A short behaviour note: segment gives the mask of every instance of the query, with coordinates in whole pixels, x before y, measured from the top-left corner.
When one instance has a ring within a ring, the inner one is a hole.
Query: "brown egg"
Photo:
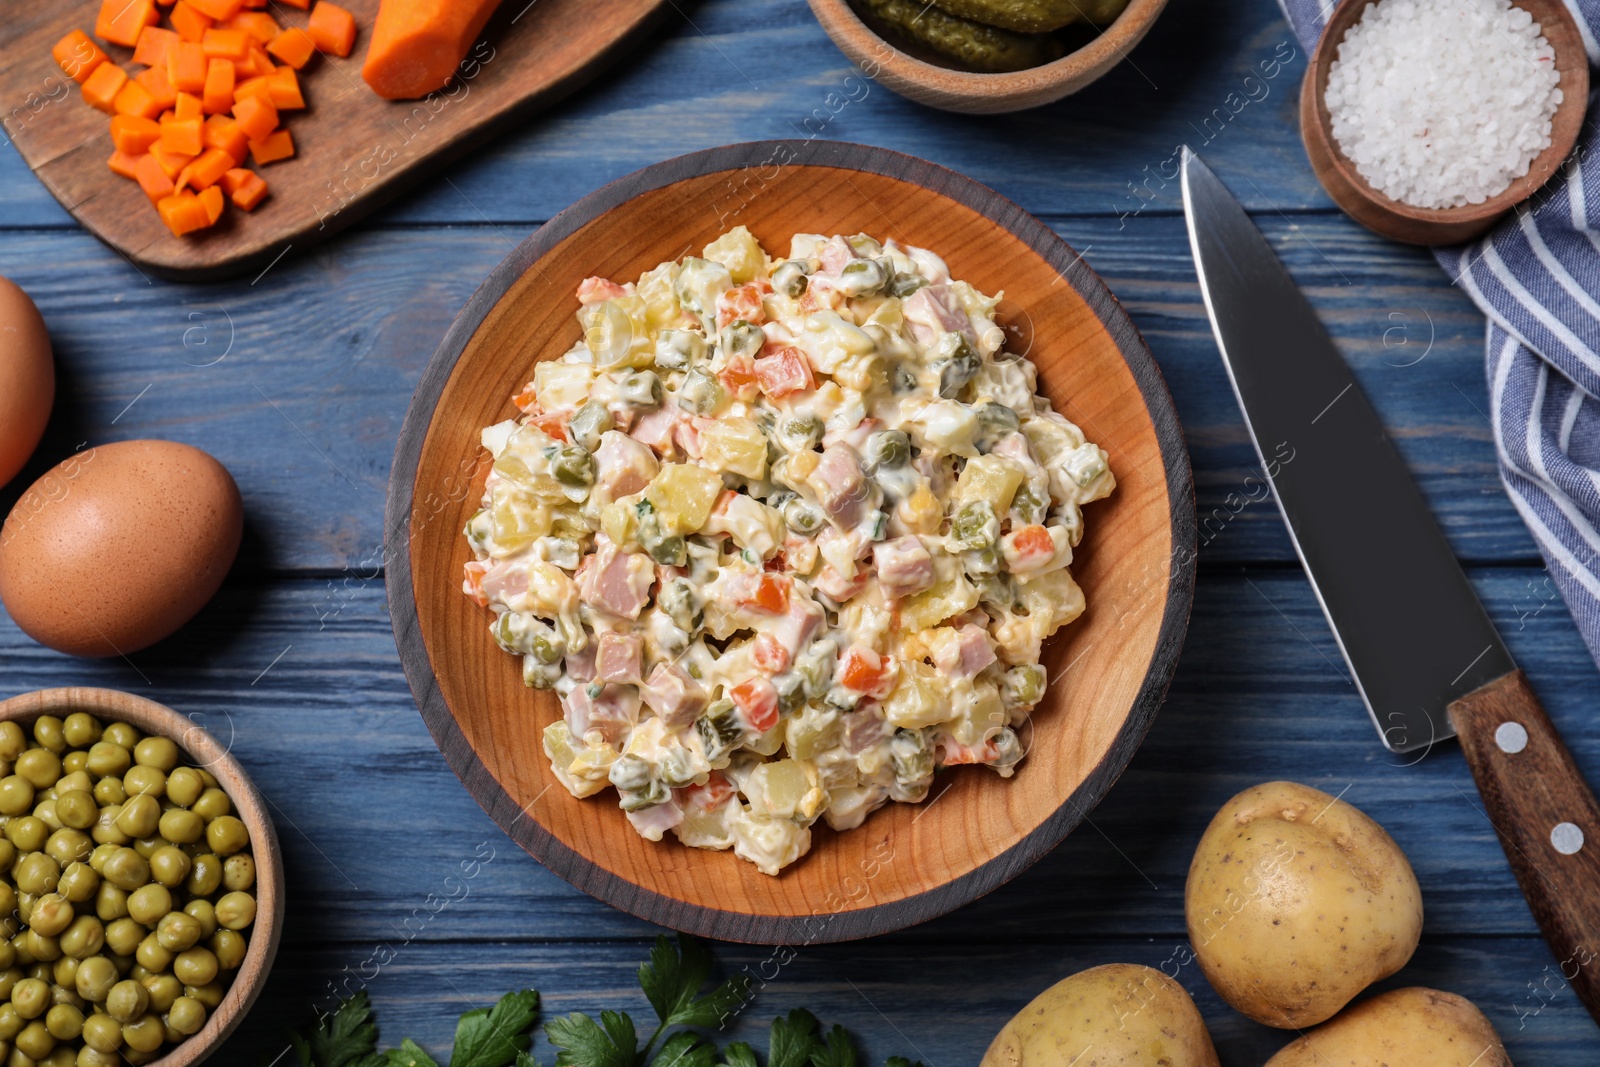
[[[239,491],[229,472],[210,455],[187,445],[146,439],[112,444],[80,452],[51,470],[29,489],[0,528],[0,600],[20,628],[42,644],[75,656],[100,657],[131,653],[169,636],[197,613],[218,590],[236,555],[242,535],[243,512]]]
[[[34,451],[44,431],[54,399],[55,379],[51,347],[44,321],[36,306],[23,290],[5,278],[0,278],[0,486],[4,486],[22,469]]]

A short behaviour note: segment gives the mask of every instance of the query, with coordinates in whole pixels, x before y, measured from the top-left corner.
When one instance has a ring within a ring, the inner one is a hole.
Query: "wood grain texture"
[[[401,433],[388,508],[391,602],[402,659],[430,730],[469,790],[512,837],[573,884],[635,914],[701,935],[769,943],[833,941],[880,933],[946,912],[1013,878],[1061,840],[1105,794],[1143,737],[1168,683],[1187,617],[1193,582],[1193,489],[1177,419],[1159,372],[1129,319],[1078,256],[1040,223],[983,187],[941,168],[881,150],[819,142],[766,142],[696,154],[646,169],[582,201],[520,246],[469,302],[430,363]],[[1036,363],[1045,395],[1109,452],[1118,490],[1095,518],[1086,560],[1074,569],[1092,607],[1045,655],[1052,676],[1070,664],[1035,712],[1028,772],[1013,778],[953,775],[948,799],[927,806],[893,805],[853,834],[820,832],[808,858],[771,879],[726,853],[654,845],[632,833],[619,809],[605,803],[573,803],[540,758],[542,728],[560,714],[553,695],[529,691],[483,633],[484,615],[458,594],[466,547],[458,533],[481,497],[480,429],[507,416],[509,398],[529,380],[533,362],[557,357],[579,339],[570,295],[588,274],[627,279],[706,243],[738,223],[775,249],[796,232],[874,232],[938,251],[954,273],[985,291],[1007,293],[1000,319],[1021,336],[1013,345]],[[921,862],[879,863],[885,849]]]
[[[210,1058],[238,1027],[260,995],[278,950],[286,908],[285,878],[273,820],[256,788],[227,748],[195,721],[151,700],[115,690],[73,687],[36,691],[0,701],[0,721],[30,722],[45,714],[61,718],[78,711],[87,712],[104,722],[127,721],[145,734],[165,737],[179,744],[191,765],[201,767],[215,776],[249,831],[252,857],[256,860],[256,921],[249,931],[246,955],[221,1002],[198,1031],[151,1064],[155,1067],[194,1067]]]
[[[848,0],[809,0],[810,6],[825,31],[854,64],[887,87],[913,101],[949,111],[983,115],[1019,111],[1054,102],[1084,89],[1122,62],[1152,28],[1167,0],[1132,0],[1120,17],[1090,42],[1052,62],[1016,72],[978,73],[926,60],[892,44],[864,22]]]
[[[1600,1019],[1600,805],[1520,668],[1451,703],[1448,711],[1481,794],[1488,819],[1494,827],[1523,892],[1559,964],[1560,972],[1596,1017]]]
[[[351,57],[317,56],[301,73],[309,108],[284,115],[297,149],[294,158],[264,167],[270,197],[252,213],[228,209],[216,226],[182,238],[170,234],[136,184],[112,174],[105,163],[112,152],[104,114],[85,105],[49,54],[54,43],[74,27],[92,31],[98,2],[20,6],[0,23],[0,100],[18,102],[7,129],[23,158],[60,203],[90,231],[124,254],[140,270],[172,279],[208,280],[263,268],[294,246],[303,249],[349,225],[423,176],[579,86],[652,26],[666,0],[546,0],[505,3],[466,58],[451,86],[420,101],[385,101],[369,90],[359,75],[378,0],[349,0],[361,30]],[[305,16],[280,3],[271,12],[284,25],[303,25]],[[128,67],[132,50],[105,44],[112,60]]]
[[[1414,245],[1445,245],[1461,243],[1483,235],[1507,214],[1536,194],[1559,169],[1576,145],[1588,106],[1589,66],[1583,38],[1576,20],[1561,0],[1514,0],[1515,5],[1531,14],[1554,50],[1563,98],[1552,120],[1551,143],[1533,161],[1527,173],[1481,204],[1439,209],[1421,208],[1393,199],[1372,186],[1360,173],[1335,139],[1325,96],[1330,68],[1346,35],[1375,0],[1343,0],[1328,17],[1327,26],[1312,56],[1303,82],[1300,106],[1300,130],[1313,170],[1332,199],[1356,221],[1379,234]]]

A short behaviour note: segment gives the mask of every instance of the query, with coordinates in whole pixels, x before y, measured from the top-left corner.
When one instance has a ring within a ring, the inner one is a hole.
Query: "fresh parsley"
[[[624,1012],[602,1011],[598,1019],[578,1012],[548,1020],[543,1032],[556,1051],[555,1067],[859,1067],[859,1057],[847,1030],[836,1025],[826,1031],[811,1012],[797,1008],[773,1021],[764,1059],[746,1042],[733,1042],[719,1049],[711,1034],[750,997],[749,981],[739,975],[707,990],[713,968],[712,956],[703,942],[681,935],[675,943],[660,935],[638,973],[640,986],[656,1017],[656,1025],[642,1046],[634,1020]],[[408,1038],[396,1049],[378,1052],[379,1029],[366,992],[359,992],[304,1034],[289,1035],[299,1067],[541,1067],[531,1050],[541,1005],[537,991],[523,990],[506,994],[495,1005],[466,1012],[460,1018],[450,1059],[441,1062]],[[923,1067],[900,1057],[890,1057],[885,1067]]]

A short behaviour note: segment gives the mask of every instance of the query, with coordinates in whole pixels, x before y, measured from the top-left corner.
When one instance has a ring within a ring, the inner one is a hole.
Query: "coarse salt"
[[[1479,204],[1504,191],[1551,144],[1552,118],[1563,98],[1553,49],[1530,14],[1507,0],[1378,0],[1347,33],[1330,68],[1325,96],[1334,138],[1367,183],[1394,199],[1421,208],[1445,208]]]

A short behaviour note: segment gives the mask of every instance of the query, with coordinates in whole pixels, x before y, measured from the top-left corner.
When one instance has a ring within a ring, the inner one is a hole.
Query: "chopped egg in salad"
[[[742,225],[684,261],[663,263],[628,285],[592,276],[577,289],[583,340],[557,360],[540,362],[515,402],[523,416],[484,429],[481,441],[493,458],[481,510],[467,524],[466,594],[494,613],[493,640],[521,660],[524,683],[556,692],[564,714],[542,734],[555,775],[578,798],[615,788],[628,819],[643,837],[733,852],[771,876],[806,854],[817,821],[848,831],[888,801],[922,802],[939,767],[978,763],[1009,777],[1024,753],[1017,732],[1046,690],[1041,643],[1084,611],[1084,597],[1067,569],[1084,530],[1080,507],[1113,491],[1107,455],[1037,394],[1034,365],[1006,352],[993,298],[952,277],[937,254],[865,236],[794,235],[786,259],[773,260]]]

